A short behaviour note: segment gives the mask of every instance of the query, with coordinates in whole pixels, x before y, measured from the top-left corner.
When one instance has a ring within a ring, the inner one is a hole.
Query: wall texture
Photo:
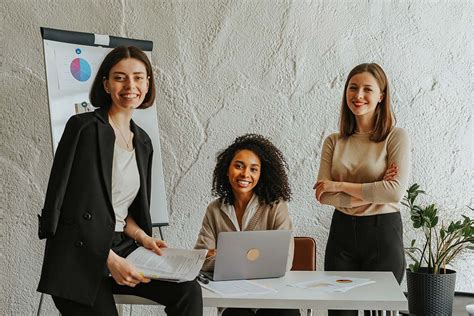
[[[473,62],[472,1],[276,1],[223,1],[86,0],[80,1],[13,0],[0,2],[1,22],[0,79],[1,165],[0,257],[1,275],[0,315],[32,315],[38,303],[40,295],[35,291],[40,272],[44,242],[38,240],[36,215],[41,208],[52,160],[46,88],[40,26],[154,40],[153,64],[159,93],[157,101],[170,220],[170,226],[163,229],[166,239],[174,247],[192,247],[206,206],[211,201],[210,188],[215,155],[237,136],[251,131],[269,136],[287,156],[294,196],[290,207],[297,234],[316,237],[318,246],[318,267],[321,269],[332,209],[315,202],[312,189],[319,163],[321,145],[324,137],[337,129],[339,107],[345,77],[350,69],[358,63],[372,61],[382,65],[390,77],[398,125],[407,129],[412,139],[412,162],[411,182],[419,182],[428,193],[424,200],[437,202],[446,221],[468,211],[466,205],[474,205],[473,136]],[[474,292],[474,254],[462,256],[453,266],[458,272],[457,290]],[[406,243],[414,237],[407,211],[402,209]],[[161,309],[135,307],[135,316]],[[52,302],[48,299],[44,308],[47,315],[54,314]]]

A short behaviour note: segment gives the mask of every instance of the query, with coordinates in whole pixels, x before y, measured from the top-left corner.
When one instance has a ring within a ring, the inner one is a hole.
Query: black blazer
[[[111,201],[111,185],[112,165],[115,137],[114,132],[108,121],[107,108],[100,108],[94,112],[76,115],[69,119],[56,151],[47,190],[44,207],[39,218],[39,239],[47,238],[43,266],[38,291],[46,293],[88,305],[92,305],[103,277],[115,227],[115,216]],[[131,129],[134,134],[133,142],[135,150],[140,179],[140,188],[136,197],[127,212],[148,235],[153,234],[149,210],[150,201],[151,170],[153,149],[151,141],[146,133],[131,120]]]

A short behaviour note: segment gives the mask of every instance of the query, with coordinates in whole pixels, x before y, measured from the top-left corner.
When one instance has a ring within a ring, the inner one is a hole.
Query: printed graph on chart
[[[62,91],[66,90],[69,91],[80,91],[89,90],[100,62],[103,57],[103,55],[92,54],[85,49],[76,46],[70,48],[65,52],[55,52],[57,69],[58,89]]]
[[[81,82],[84,82],[90,79],[91,75],[91,67],[89,63],[85,59],[81,58],[74,58],[70,64],[70,71],[72,76],[77,80]]]

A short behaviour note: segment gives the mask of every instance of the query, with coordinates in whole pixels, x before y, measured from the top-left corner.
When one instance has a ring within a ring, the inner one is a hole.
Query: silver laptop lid
[[[284,276],[286,269],[290,244],[292,233],[288,230],[266,230],[263,231],[220,232],[218,238],[217,251],[213,279],[215,281],[245,279],[272,278]]]

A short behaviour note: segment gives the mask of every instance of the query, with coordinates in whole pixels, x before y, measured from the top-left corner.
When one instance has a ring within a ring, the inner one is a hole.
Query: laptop
[[[289,230],[267,230],[263,231],[255,231],[223,232],[219,233],[217,246],[214,272],[201,272],[208,278],[213,281],[238,280],[281,277],[285,275],[292,232]]]

